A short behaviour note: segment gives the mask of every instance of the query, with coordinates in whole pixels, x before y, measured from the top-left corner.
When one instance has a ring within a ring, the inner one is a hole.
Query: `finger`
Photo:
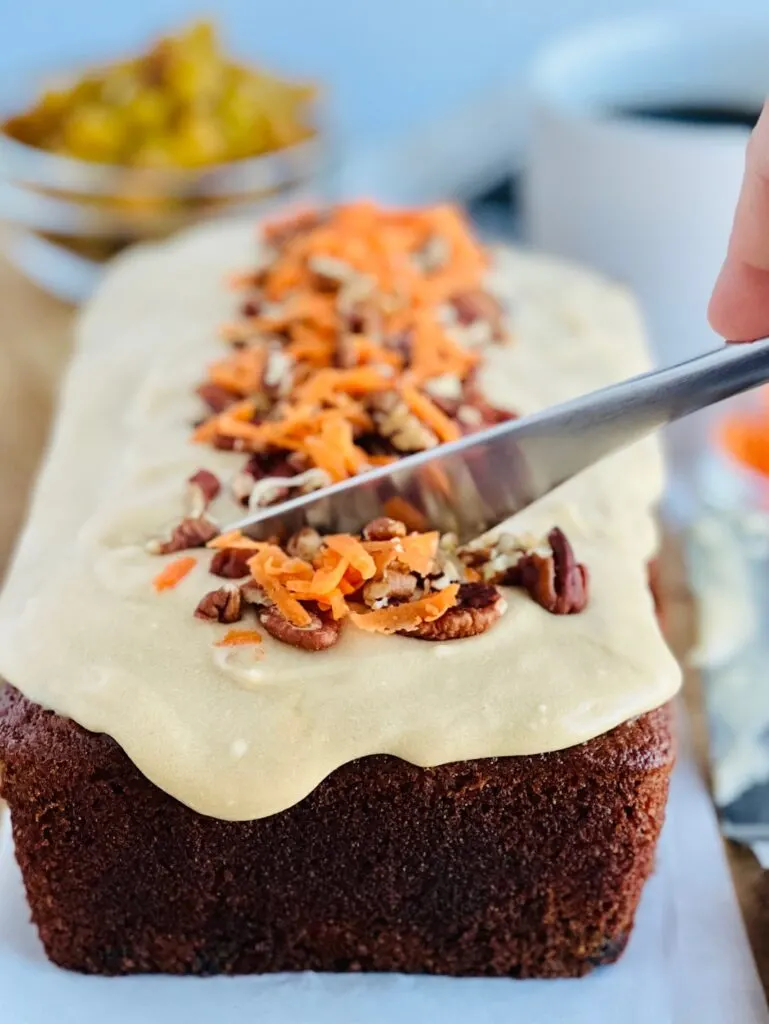
[[[713,291],[708,312],[710,323],[719,334],[732,340],[749,340],[769,334],[769,103],[766,103],[747,147],[745,174],[737,206],[726,259]]]

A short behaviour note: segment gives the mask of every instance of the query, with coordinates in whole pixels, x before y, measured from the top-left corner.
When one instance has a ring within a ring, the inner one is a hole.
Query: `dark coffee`
[[[731,126],[752,129],[758,120],[760,109],[751,109],[713,104],[671,104],[656,106],[632,106],[616,110],[615,115],[626,117],[704,126]]]

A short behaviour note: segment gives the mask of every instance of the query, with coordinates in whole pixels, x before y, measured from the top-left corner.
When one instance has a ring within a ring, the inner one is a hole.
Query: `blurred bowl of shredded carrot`
[[[8,247],[10,257],[44,285],[72,299],[82,298],[98,278],[102,264],[114,253],[136,240],[159,237],[202,218],[245,212],[259,214],[278,200],[294,198],[308,190],[320,167],[323,144],[321,101],[315,84],[288,80],[228,56],[211,22],[200,22],[155,41],[142,53],[70,75],[41,90],[36,82],[15,82],[5,118],[0,125],[0,216],[9,224]]]

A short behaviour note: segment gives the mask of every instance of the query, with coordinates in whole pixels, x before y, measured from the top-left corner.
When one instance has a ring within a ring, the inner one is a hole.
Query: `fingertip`
[[[717,279],[708,308],[708,320],[714,331],[726,339],[734,341],[749,341],[769,335],[769,271],[727,259]]]

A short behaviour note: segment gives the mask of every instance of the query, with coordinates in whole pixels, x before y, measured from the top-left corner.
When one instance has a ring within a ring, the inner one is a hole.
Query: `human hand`
[[[715,286],[709,305],[708,317],[713,330],[729,340],[748,341],[769,335],[769,99],[748,142],[745,172],[725,261]]]

